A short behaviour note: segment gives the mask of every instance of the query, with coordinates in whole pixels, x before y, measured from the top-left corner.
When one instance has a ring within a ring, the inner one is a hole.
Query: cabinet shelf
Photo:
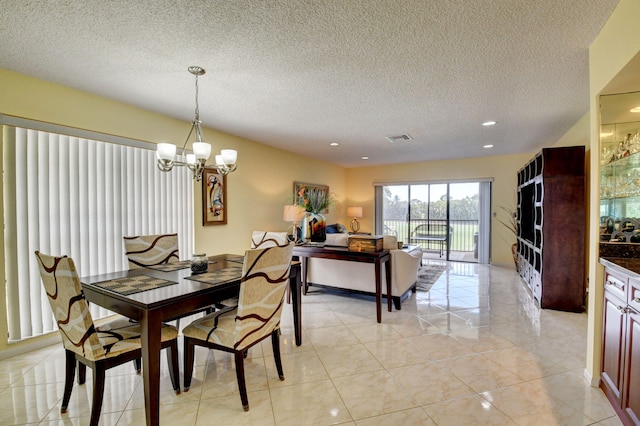
[[[612,235],[617,235],[622,231],[629,233],[637,229],[622,229],[624,223],[629,221],[637,222],[640,217],[640,121],[608,124],[601,125],[600,176],[600,242],[619,241],[621,239]],[[627,242],[637,243],[638,238],[634,237],[633,241],[626,237]]]
[[[542,308],[546,308],[577,312],[581,312],[584,308],[585,285],[584,264],[586,207],[585,200],[585,147],[545,148],[518,172],[517,217],[518,231],[517,242],[518,270]]]

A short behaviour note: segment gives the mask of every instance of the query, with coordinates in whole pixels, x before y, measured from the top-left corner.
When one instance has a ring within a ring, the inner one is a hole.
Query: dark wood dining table
[[[188,265],[182,269],[172,270],[141,268],[80,278],[86,300],[90,302],[140,322],[145,405],[147,425],[159,425],[159,406],[161,323],[192,314],[213,304],[238,295],[240,283],[238,268],[242,267],[242,256],[226,254],[209,257],[208,272],[210,276],[220,275],[220,282],[206,282],[195,280]],[[296,345],[302,345],[301,313],[301,283],[300,262],[294,261],[291,266],[290,285],[293,313]],[[144,281],[156,283],[165,282],[160,286],[148,290],[127,294],[126,286],[132,287],[137,282],[146,285]],[[221,278],[226,274],[229,279],[225,280]]]

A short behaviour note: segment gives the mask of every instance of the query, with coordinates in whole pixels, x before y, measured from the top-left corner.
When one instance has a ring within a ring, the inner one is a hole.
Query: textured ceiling
[[[199,80],[202,125],[346,167],[529,152],[554,143],[589,110],[588,49],[619,0],[452,0],[448,1],[406,0],[192,0],[35,1],[31,0],[0,0],[0,67],[104,96],[189,121],[194,117],[194,78],[185,69],[190,65],[200,65],[208,71]],[[390,143],[385,137],[409,133],[413,141]],[[482,121],[497,120],[497,126],[483,128]],[[329,142],[340,142],[340,147],[330,147]]]

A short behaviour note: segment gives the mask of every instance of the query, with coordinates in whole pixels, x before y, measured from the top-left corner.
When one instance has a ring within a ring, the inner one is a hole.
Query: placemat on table
[[[155,265],[150,265],[144,266],[147,268],[161,271],[165,272],[169,272],[176,271],[182,269],[190,268],[191,262],[188,260],[184,261]]]
[[[239,266],[232,266],[230,267],[210,272],[199,274],[194,274],[189,277],[184,277],[187,279],[193,280],[210,284],[219,284],[231,281],[240,279],[242,275],[242,268]]]
[[[142,275],[121,278],[95,283],[94,285],[104,288],[123,295],[128,295],[158,288],[174,284],[178,282]]]
[[[244,261],[244,256],[240,255],[227,255],[225,258],[225,260],[238,263],[243,263]]]

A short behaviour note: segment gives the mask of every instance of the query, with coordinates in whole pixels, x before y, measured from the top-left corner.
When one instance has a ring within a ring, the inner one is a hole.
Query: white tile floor
[[[303,346],[294,346],[291,311],[286,307],[282,322],[282,347],[285,382],[278,381],[269,341],[251,350],[245,364],[251,411],[242,412],[232,358],[227,354],[199,349],[196,354],[196,367],[190,392],[174,395],[166,369],[162,369],[161,400],[161,423],[165,425],[332,425],[479,425],[621,425],[600,389],[587,386],[583,378],[586,341],[586,315],[537,309],[514,270],[508,268],[451,262],[432,290],[415,294],[403,303],[403,311],[383,312],[383,323],[376,324],[373,299],[344,296],[317,291],[303,297]],[[58,345],[0,362],[0,424],[88,424],[92,382],[74,388],[68,414],[59,414],[64,374],[63,350]],[[142,377],[135,375],[131,364],[108,371],[101,422],[105,425],[144,424]]]

